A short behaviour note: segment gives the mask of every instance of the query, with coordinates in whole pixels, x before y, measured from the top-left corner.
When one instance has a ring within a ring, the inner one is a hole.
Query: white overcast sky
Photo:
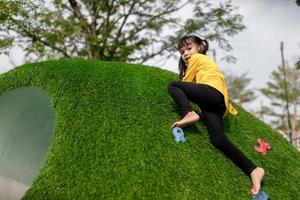
[[[280,41],[284,41],[284,50],[285,60],[287,60],[290,65],[294,64],[300,56],[300,7],[296,5],[295,0],[234,0],[233,3],[239,7],[239,13],[244,16],[244,24],[246,25],[247,29],[232,39],[232,44],[234,48],[234,54],[238,58],[238,62],[234,67],[238,72],[249,71],[249,75],[253,80],[253,86],[258,87],[263,87],[269,76],[272,70],[276,69],[281,64]]]
[[[248,71],[248,77],[252,78],[250,85],[251,88],[259,88],[264,87],[269,78],[270,73],[281,64],[280,49],[280,42],[283,41],[285,50],[285,58],[291,66],[300,56],[300,7],[296,5],[295,0],[233,0],[232,3],[239,8],[238,12],[244,17],[243,22],[247,28],[230,40],[234,49],[233,54],[238,60],[236,64],[230,64],[218,62],[222,70],[229,70],[237,74],[239,74]],[[16,49],[11,52],[10,57],[4,56],[0,56],[0,74],[13,68],[13,66],[9,60],[11,60],[17,65],[22,64],[24,55],[20,49]],[[161,65],[162,68],[172,71],[177,72],[177,60],[172,60],[172,59]],[[217,52],[217,61],[222,56],[221,52]],[[158,62],[154,60],[147,63],[148,64],[153,65]],[[252,104],[256,107],[259,103]]]

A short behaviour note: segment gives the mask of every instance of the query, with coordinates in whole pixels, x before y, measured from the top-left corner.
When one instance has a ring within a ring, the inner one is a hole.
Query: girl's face
[[[183,46],[180,50],[181,57],[185,63],[187,63],[191,56],[198,53],[201,53],[202,47],[202,46],[197,44],[194,42],[187,42],[185,46]]]

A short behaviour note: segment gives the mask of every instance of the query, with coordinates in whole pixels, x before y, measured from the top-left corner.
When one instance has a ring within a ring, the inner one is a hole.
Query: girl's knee
[[[170,82],[169,85],[174,86],[176,86],[182,81],[174,80]]]
[[[176,86],[178,82],[179,81],[171,81],[168,86],[167,88],[169,92],[169,93],[173,90],[174,86],[175,88]]]

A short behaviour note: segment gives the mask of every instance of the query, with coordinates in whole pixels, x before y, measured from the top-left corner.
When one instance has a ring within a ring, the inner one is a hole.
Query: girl
[[[208,131],[211,143],[228,157],[250,177],[252,181],[251,195],[255,195],[259,193],[261,186],[261,182],[264,175],[264,169],[257,166],[253,163],[225,136],[223,128],[223,117],[229,112],[235,115],[238,113],[230,104],[226,85],[223,74],[215,63],[205,55],[209,46],[208,42],[194,35],[188,35],[180,39],[178,46],[181,56],[179,62],[179,75],[180,81],[173,81],[169,84],[168,89],[169,92],[176,104],[183,117],[181,120],[175,122],[171,127],[184,127],[200,120],[200,115],[193,110],[189,102],[191,101],[197,104],[201,110],[201,118]]]

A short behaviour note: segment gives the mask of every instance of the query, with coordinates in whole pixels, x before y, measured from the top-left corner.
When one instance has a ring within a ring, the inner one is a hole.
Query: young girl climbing
[[[211,143],[229,158],[251,178],[252,182],[251,194],[254,195],[260,192],[261,182],[265,173],[263,168],[258,167],[243,154],[226,136],[223,129],[223,118],[228,112],[236,116],[237,112],[229,102],[227,87],[222,73],[216,64],[209,57],[205,55],[209,47],[209,44],[207,40],[203,40],[195,35],[187,35],[180,39],[178,45],[178,49],[181,55],[179,62],[179,76],[180,80],[171,82],[168,86],[168,91],[175,102],[183,118],[172,125],[172,128],[177,127],[181,127],[182,128],[190,124],[198,122],[201,118],[208,131]],[[202,114],[199,114],[193,110],[190,104],[190,101],[196,103],[200,108]]]

